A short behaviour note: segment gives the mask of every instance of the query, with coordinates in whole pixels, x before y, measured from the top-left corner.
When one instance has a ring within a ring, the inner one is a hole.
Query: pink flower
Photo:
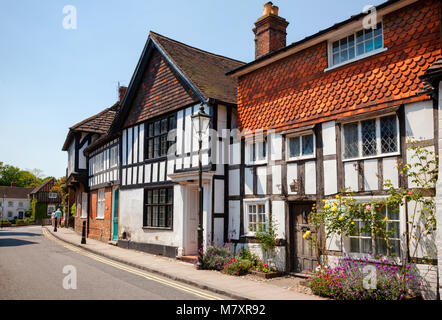
[[[371,210],[371,206],[369,205],[368,205],[364,208],[368,211]]]
[[[413,194],[412,191],[408,191],[408,195],[412,196],[411,195]]]

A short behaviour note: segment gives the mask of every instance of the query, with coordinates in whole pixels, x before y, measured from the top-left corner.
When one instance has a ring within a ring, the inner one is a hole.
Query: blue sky
[[[254,56],[253,24],[262,13],[265,0],[193,0],[189,1],[167,0],[88,0],[1,0],[0,5],[0,161],[26,169],[39,168],[48,176],[64,176],[67,163],[67,154],[61,149],[69,127],[111,105],[116,101],[118,82],[126,86],[129,82],[150,30],[202,49],[247,62],[252,61]],[[280,15],[289,21],[287,44],[292,43],[362,11],[364,6],[381,4],[385,0],[341,0],[337,1],[321,0],[274,0],[274,4],[280,7]],[[65,5],[74,5],[77,10],[77,30],[65,30],[62,25],[65,16],[62,11]]]

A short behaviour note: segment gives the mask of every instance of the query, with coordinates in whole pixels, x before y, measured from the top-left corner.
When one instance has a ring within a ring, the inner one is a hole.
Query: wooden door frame
[[[119,202],[120,204],[119,198],[120,192],[120,188],[119,186],[115,186],[111,189],[112,199],[111,203],[112,207],[111,227],[111,241],[115,241],[114,239],[115,229],[115,225],[114,221],[115,217],[115,194],[118,189],[118,201],[117,214],[118,212],[117,223],[119,229],[119,218],[120,214],[119,209]],[[118,228],[117,231],[117,239],[116,241],[118,241]]]
[[[312,208],[315,203],[317,202],[310,200],[298,200],[294,201],[289,201],[287,202],[288,206],[287,210],[288,216],[288,242],[287,246],[288,252],[287,258],[288,256],[288,269],[287,269],[289,273],[293,273],[295,272],[294,267],[294,260],[296,248],[296,241],[294,231],[295,233],[294,226],[294,220],[293,222],[294,216],[291,210],[292,205],[306,205],[311,204]]]
[[[191,215],[195,215],[198,222],[198,214],[197,210],[193,210],[193,208],[189,208],[193,205],[198,206],[198,203],[194,204],[194,202],[190,200],[192,196],[198,196],[198,184],[186,184],[185,187],[185,199],[183,209],[183,255],[197,254],[198,250],[198,240],[197,243],[196,253],[192,252],[189,252],[189,244],[188,246],[190,234],[193,231],[189,227],[189,219]]]

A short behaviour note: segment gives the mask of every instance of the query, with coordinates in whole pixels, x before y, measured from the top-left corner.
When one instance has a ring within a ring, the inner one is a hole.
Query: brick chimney
[[[11,182],[11,187],[17,187],[17,183],[15,182]]]
[[[263,16],[256,21],[253,31],[255,35],[255,60],[262,56],[273,52],[286,46],[286,30],[289,23],[283,18],[278,16],[279,9],[276,5],[275,7],[272,2],[269,2],[264,5],[264,11]]]
[[[125,86],[121,86],[118,88],[119,98],[119,102],[121,103],[124,98],[125,95],[128,88]]]

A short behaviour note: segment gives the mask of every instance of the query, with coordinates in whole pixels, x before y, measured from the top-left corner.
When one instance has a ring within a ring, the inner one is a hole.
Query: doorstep
[[[196,256],[179,256],[181,257],[176,257],[176,259],[181,261],[184,262],[194,264],[196,264],[198,260],[198,257]]]

